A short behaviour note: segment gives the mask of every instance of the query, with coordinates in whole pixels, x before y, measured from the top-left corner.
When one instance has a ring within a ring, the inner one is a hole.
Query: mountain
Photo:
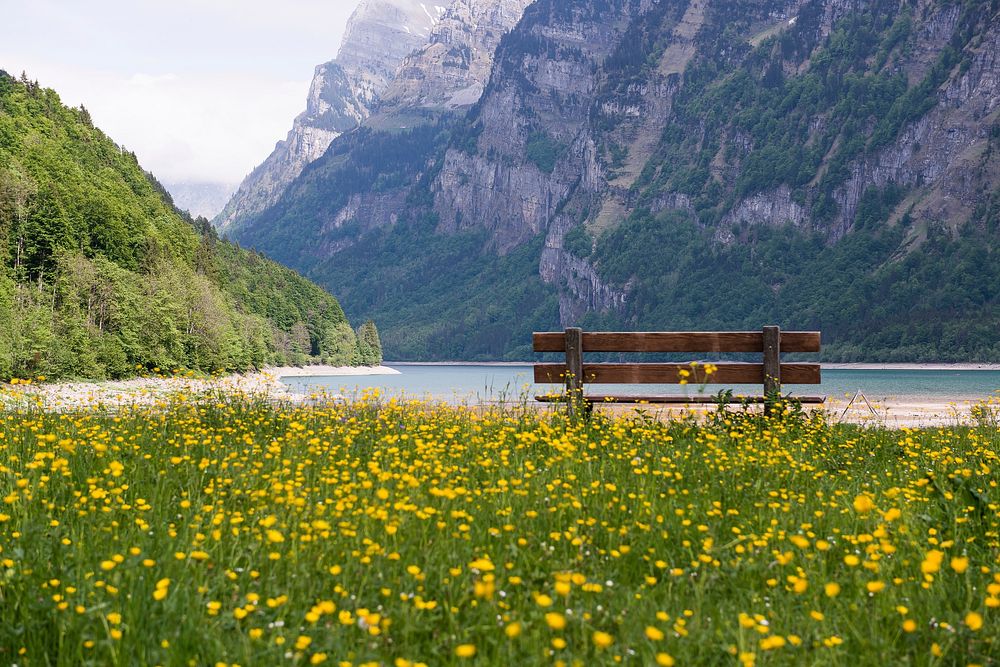
[[[275,204],[251,219],[235,237],[336,290],[348,313],[373,313],[380,321],[386,351],[396,358],[524,358],[530,354],[530,330],[578,323],[591,328],[666,329],[757,328],[764,323],[824,330],[826,359],[895,361],[1000,360],[1000,254],[1000,4],[994,0],[805,0],[536,0],[497,48],[484,94],[464,115],[442,114],[407,127],[369,124],[341,137],[288,187]]]
[[[369,114],[389,84],[403,59],[426,43],[434,26],[453,0],[437,0],[433,5],[413,0],[362,0],[348,22],[337,57],[331,61],[317,66],[308,93],[306,110],[296,118],[286,139],[278,143],[271,155],[247,177],[213,223],[223,232],[231,232],[239,228],[245,219],[252,217],[274,203],[290,182],[302,172],[303,168],[322,155],[335,138],[357,127]]]
[[[197,181],[184,181],[182,182],[168,182],[164,183],[178,209],[188,212],[191,216],[198,217],[212,218],[221,212],[233,194],[236,188],[235,184]]]
[[[220,239],[204,217],[194,220],[176,210],[163,186],[140,168],[134,154],[124,151],[93,125],[87,110],[63,107],[56,93],[24,78],[17,81],[0,70],[0,377],[45,377],[118,378],[135,374],[140,369],[244,370],[270,363],[301,363],[316,360],[350,364],[375,359],[377,338],[368,326],[361,346],[335,298],[291,270]]]
[[[494,54],[502,37],[516,25],[531,0],[455,0],[450,8],[433,27],[426,43],[406,57],[397,69],[377,108],[378,120],[368,123],[384,128],[389,126],[406,127],[398,122],[390,124],[389,119],[404,118],[420,110],[454,111],[468,109],[480,99],[492,67]]]

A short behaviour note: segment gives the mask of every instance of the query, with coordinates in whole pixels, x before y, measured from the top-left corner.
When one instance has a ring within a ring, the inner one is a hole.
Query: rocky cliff
[[[435,0],[434,4],[411,0],[363,0],[350,18],[336,59],[316,67],[307,99],[306,110],[296,118],[286,140],[278,142],[272,154],[246,178],[224,209],[213,222],[222,232],[233,233],[245,222],[275,203],[288,185],[311,163],[323,154],[336,137],[357,127],[371,112],[390,83],[404,58],[427,43],[433,30],[453,0]]]
[[[432,30],[427,43],[404,59],[382,99],[380,112],[388,116],[407,113],[415,109],[453,111],[470,107],[480,99],[492,68],[493,57],[502,37],[516,25],[531,0],[456,0]]]
[[[430,168],[433,154],[446,147],[451,127],[461,124],[462,115],[479,100],[492,70],[494,54],[503,36],[513,29],[531,0],[455,0],[430,30],[424,45],[404,58],[376,103],[372,104],[357,133],[342,138],[322,160],[317,160],[271,207],[254,216],[248,228],[239,231],[239,238],[252,245],[271,245],[275,257],[295,266],[304,266],[351,246],[361,234],[397,221],[414,186]],[[285,218],[297,219],[295,228],[277,228]],[[311,195],[321,190],[328,194],[318,198]]]
[[[526,331],[486,337],[474,345],[457,344],[445,315],[488,330],[498,321],[658,328],[759,326],[762,320],[825,330],[830,358],[996,358],[1000,349],[988,329],[1000,323],[998,296],[1000,229],[1000,90],[998,84],[1000,17],[995,0],[960,3],[938,0],[536,0],[497,48],[485,92],[461,120],[439,120],[432,130],[398,132],[404,123],[371,126],[325,156],[247,230],[244,240],[334,286],[350,313],[375,313],[387,324],[386,347],[398,356],[516,356],[525,352]],[[413,99],[409,108],[461,106],[464,81],[446,73],[443,38],[407,58],[384,104]],[[455,306],[440,293],[465,294],[476,285],[489,307]],[[409,147],[407,156],[376,157],[395,136]],[[461,248],[479,261],[428,262]],[[303,232],[300,240],[282,232],[292,225]]]

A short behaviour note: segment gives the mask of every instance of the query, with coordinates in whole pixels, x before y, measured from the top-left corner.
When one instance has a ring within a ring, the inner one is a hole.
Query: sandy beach
[[[894,429],[972,425],[976,423],[972,415],[972,408],[979,401],[929,399],[917,397],[902,397],[895,399],[886,399],[865,401],[862,397],[852,403],[847,399],[829,398],[823,406],[805,406],[806,412],[822,408],[832,423],[847,423]],[[613,414],[625,414],[639,410],[657,419],[679,418],[689,414],[703,415],[716,410],[716,406],[694,405],[641,405],[624,405],[602,405],[596,409]],[[992,404],[993,410],[1000,413],[1000,402],[996,401]],[[735,406],[729,409],[736,412],[742,408]],[[760,411],[760,407],[749,408]]]

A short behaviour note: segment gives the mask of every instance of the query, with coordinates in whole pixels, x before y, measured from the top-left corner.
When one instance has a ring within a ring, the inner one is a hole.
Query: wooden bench
[[[822,381],[820,365],[815,363],[780,363],[781,352],[820,352],[821,332],[809,331],[782,331],[776,326],[768,326],[759,331],[721,332],[584,332],[579,328],[568,328],[563,332],[533,333],[534,352],[565,352],[565,363],[539,363],[534,366],[534,383],[566,384],[566,392],[562,394],[537,396],[536,400],[544,402],[566,402],[570,415],[587,413],[594,403],[644,403],[677,404],[716,403],[721,399],[712,395],[588,395],[584,393],[584,384],[685,384],[697,386],[705,384],[761,384],[763,389],[762,396],[730,397],[729,403],[764,403],[766,412],[770,412],[772,402],[781,395],[781,384],[818,384]],[[584,363],[585,352],[625,353],[762,353],[762,363],[710,362],[675,363]],[[824,403],[823,396],[796,396],[793,400],[809,404]]]

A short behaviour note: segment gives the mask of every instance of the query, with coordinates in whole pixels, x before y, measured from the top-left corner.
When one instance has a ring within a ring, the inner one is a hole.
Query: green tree
[[[330,325],[326,328],[322,345],[324,352],[323,361],[333,366],[345,366],[357,364],[358,348],[357,335],[347,322]]]
[[[372,320],[368,320],[359,327],[357,334],[358,346],[358,350],[360,358],[360,364],[368,366],[376,366],[382,364],[382,351],[381,344],[376,326]]]

